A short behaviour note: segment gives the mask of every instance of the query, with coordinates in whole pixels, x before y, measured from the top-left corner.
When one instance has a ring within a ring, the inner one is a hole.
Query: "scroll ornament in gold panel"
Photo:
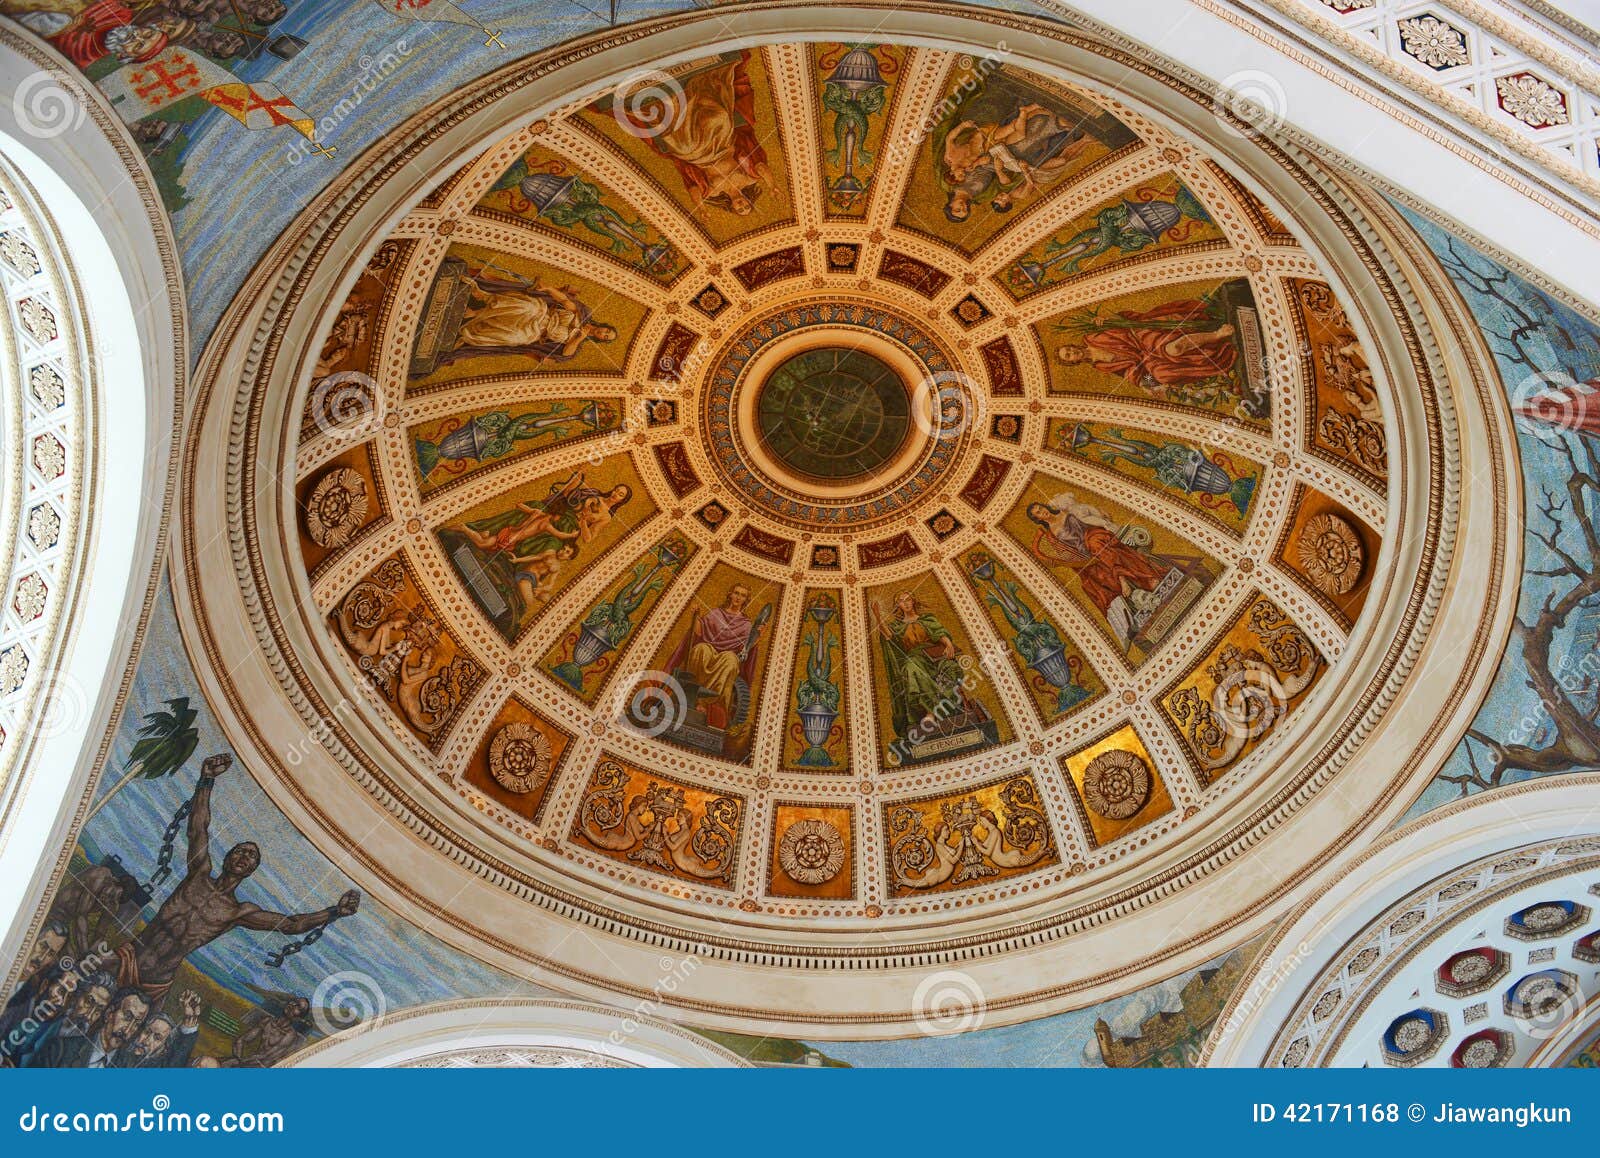
[[[1032,776],[1024,774],[967,791],[884,805],[887,854],[893,896],[958,890],[1018,876],[1058,863],[1060,856]]]
[[[732,889],[744,813],[743,798],[672,781],[653,773],[646,773],[611,757],[600,760],[581,799],[570,836],[573,842],[612,860],[653,873],[693,881],[721,889]]]
[[[1162,701],[1163,709],[1178,729],[1186,747],[1210,780],[1234,765],[1286,719],[1305,698],[1327,665],[1304,631],[1268,598],[1258,595],[1251,598],[1246,607],[1186,680]]]

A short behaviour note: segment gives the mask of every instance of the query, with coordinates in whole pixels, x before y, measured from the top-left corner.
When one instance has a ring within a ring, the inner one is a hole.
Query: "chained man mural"
[[[158,1005],[171,987],[176,972],[188,955],[237,928],[302,937],[272,954],[274,964],[319,938],[329,923],[358,911],[361,893],[349,889],[335,905],[313,912],[288,915],[271,912],[237,898],[234,892],[261,864],[260,850],[249,840],[236,845],[224,855],[220,873],[214,874],[209,841],[212,791],[216,781],[231,767],[232,757],[222,753],[206,758],[192,799],[175,814],[152,886],[166,876],[178,825],[187,818],[187,852],[185,876],[161,905],[154,918],[117,950],[119,987],[139,989]]]

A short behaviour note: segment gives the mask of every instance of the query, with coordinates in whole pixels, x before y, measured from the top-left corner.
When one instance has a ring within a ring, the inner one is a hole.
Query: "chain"
[[[145,891],[151,893],[170,876],[172,871],[171,864],[178,834],[192,811],[192,800],[185,800],[176,810],[164,833],[162,845],[158,855],[157,867],[143,887]]]
[[[289,942],[281,948],[270,952],[265,962],[269,967],[280,968],[287,959],[316,943],[333,923],[345,915],[336,911],[320,924],[307,932],[303,937]]]

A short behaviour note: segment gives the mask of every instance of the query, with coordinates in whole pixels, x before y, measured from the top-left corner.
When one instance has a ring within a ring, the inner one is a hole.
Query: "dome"
[[[1001,1018],[1030,1017],[1235,941],[1286,880],[1389,807],[1438,735],[1394,724],[1399,702],[1430,718],[1449,709],[1453,689],[1410,679],[1439,621],[1486,649],[1501,626],[1476,590],[1446,595],[1455,549],[1499,534],[1442,493],[1466,419],[1447,400],[1461,386],[1431,333],[1440,316],[1384,241],[1394,220],[1303,153],[1279,149],[1163,77],[1143,74],[1113,95],[1104,76],[1128,62],[1061,33],[1050,61],[980,48],[956,19],[867,40],[834,31],[690,51],[668,31],[633,47],[651,66],[574,59],[561,75],[530,66],[461,94],[459,114],[412,126],[345,178],[283,270],[282,317],[256,334],[249,389],[208,455],[224,501],[196,508],[192,541],[229,543],[237,584],[179,596],[218,652],[261,653],[222,695],[241,716],[299,721],[304,750],[259,754],[280,803],[345,846],[379,895],[489,959],[536,961],[585,993],[628,991],[607,960],[687,944],[705,965],[677,996],[711,1025],[724,1015],[872,1035],[903,1024],[910,981],[951,960],[994,971],[988,1001]],[[401,819],[367,843],[377,812]]]

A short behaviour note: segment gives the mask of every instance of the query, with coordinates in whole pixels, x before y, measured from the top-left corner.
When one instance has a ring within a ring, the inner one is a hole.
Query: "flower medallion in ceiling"
[[[1125,898],[1191,884],[1288,819],[1353,757],[1377,686],[1404,675],[1370,633],[1418,630],[1450,509],[1428,499],[1452,439],[1431,399],[1443,381],[1399,296],[1351,293],[1352,276],[1388,287],[1398,274],[1363,234],[1327,224],[1356,210],[1323,194],[1305,159],[1279,158],[1275,189],[1309,188],[1299,217],[1266,201],[1170,121],[1063,68],[884,33],[743,46],[611,80],[506,126],[367,250],[321,315],[300,383],[289,547],[311,615],[294,628],[320,657],[313,701],[351,688],[359,719],[332,729],[350,777],[411,812],[410,830],[510,896],[557,906],[620,938],[633,928],[698,938],[711,958],[761,950],[805,973],[836,954],[944,953],[961,927],[981,955],[1117,911]],[[463,943],[482,946],[485,916],[458,908]]]

